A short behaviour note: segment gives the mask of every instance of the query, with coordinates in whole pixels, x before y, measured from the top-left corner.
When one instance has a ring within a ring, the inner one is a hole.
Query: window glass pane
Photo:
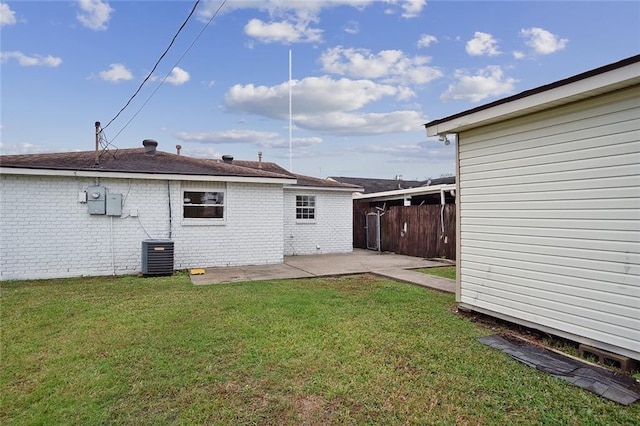
[[[302,196],[296,196],[296,219],[315,219],[315,196],[300,195]]]
[[[224,205],[224,193],[220,192],[184,192],[184,204],[205,204]]]
[[[224,206],[184,206],[184,218],[223,218],[224,210]]]
[[[183,204],[183,218],[214,218],[219,219],[224,218],[224,192],[190,191],[184,191]]]

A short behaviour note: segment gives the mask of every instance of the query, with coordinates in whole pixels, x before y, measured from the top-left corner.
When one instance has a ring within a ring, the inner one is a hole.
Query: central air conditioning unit
[[[174,242],[170,240],[144,240],[142,243],[142,274],[145,276],[150,276],[171,275],[174,271]]]

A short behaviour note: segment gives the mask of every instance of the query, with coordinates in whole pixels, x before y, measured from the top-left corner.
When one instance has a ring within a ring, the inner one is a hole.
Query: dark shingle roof
[[[455,176],[448,177],[436,178],[422,181],[416,180],[408,180],[385,179],[350,177],[332,177],[328,178],[339,182],[346,183],[359,186],[365,189],[363,193],[366,194],[413,188],[445,184],[455,184]]]
[[[269,162],[246,161],[240,160],[233,160],[233,163],[245,167],[255,168],[288,175],[297,179],[297,186],[336,188],[353,189],[355,192],[363,188],[359,185],[346,182],[340,182],[333,180],[319,178],[293,173],[290,172],[275,163]]]
[[[154,156],[145,154],[145,147],[135,149],[122,149],[105,152],[100,157],[99,165],[94,165],[94,151],[58,153],[13,155],[6,155],[0,156],[0,166],[10,168],[48,169],[59,170],[97,171],[112,172],[193,175],[279,178],[291,178],[291,175],[247,167],[236,164],[228,164],[218,160],[197,158],[157,151]]]
[[[153,155],[145,155],[145,148],[112,150],[104,152],[100,157],[99,166],[94,164],[94,151],[13,155],[0,155],[0,166],[4,168],[17,168],[57,170],[90,171],[133,173],[146,174],[165,174],[275,178],[288,179],[297,179],[297,186],[350,189],[356,191],[360,189],[358,185],[353,185],[291,173],[275,163],[251,161],[234,160],[230,163],[214,159],[197,158],[158,151]]]

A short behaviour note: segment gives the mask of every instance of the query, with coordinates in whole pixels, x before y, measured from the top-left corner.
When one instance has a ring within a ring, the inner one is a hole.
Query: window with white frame
[[[206,219],[224,219],[224,191],[183,191],[183,218]]]
[[[296,195],[296,220],[307,220],[311,221],[315,220],[316,216],[316,197],[312,195]]]

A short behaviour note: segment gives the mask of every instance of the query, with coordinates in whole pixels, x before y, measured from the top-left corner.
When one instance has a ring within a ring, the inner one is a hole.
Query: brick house
[[[0,156],[0,280],[132,274],[141,272],[141,247],[144,240],[172,240],[174,245],[174,269],[282,263],[284,255],[351,252],[352,248],[352,193],[362,189],[355,186],[291,173],[277,165],[269,162],[201,159],[156,150],[157,141],[145,141],[145,148],[101,152],[99,158],[94,151]]]

